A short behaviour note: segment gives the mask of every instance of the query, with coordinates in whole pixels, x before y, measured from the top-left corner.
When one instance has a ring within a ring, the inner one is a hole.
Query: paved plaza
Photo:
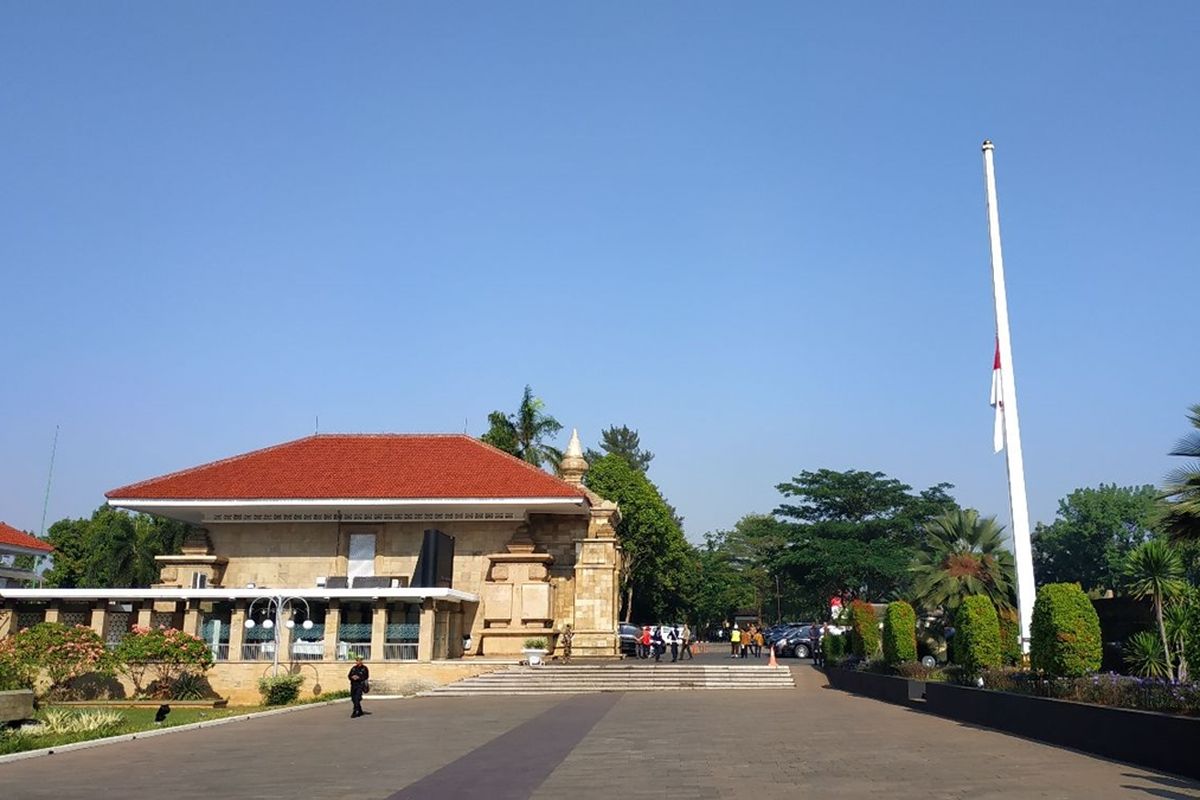
[[[823,675],[807,666],[797,666],[795,690],[642,692],[537,697],[429,698],[367,701],[370,716],[351,721],[348,706],[341,704],[0,765],[0,798],[120,798],[124,800],[210,798],[606,798],[622,797],[779,798],[1143,798],[1200,799],[1200,784],[966,725],[826,688]]]

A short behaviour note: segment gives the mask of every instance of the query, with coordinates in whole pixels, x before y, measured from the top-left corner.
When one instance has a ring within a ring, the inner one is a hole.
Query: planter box
[[[826,670],[827,679],[833,688],[897,704],[908,705],[921,702],[924,696],[926,682],[899,677],[843,669],[831,668]]]
[[[9,691],[0,691],[0,724],[18,720],[31,719],[34,714],[34,693],[30,690],[13,690]]]
[[[944,717],[988,727],[1055,745],[1071,748],[1107,758],[1200,779],[1200,719],[978,689],[943,683],[927,683],[925,709]]]

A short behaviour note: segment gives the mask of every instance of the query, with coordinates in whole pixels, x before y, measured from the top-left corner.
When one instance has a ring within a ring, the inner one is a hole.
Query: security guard
[[[362,656],[356,656],[355,664],[349,671],[348,676],[350,683],[350,690],[353,707],[351,718],[357,718],[364,714],[361,704],[363,694],[369,691],[369,670],[363,663]]]

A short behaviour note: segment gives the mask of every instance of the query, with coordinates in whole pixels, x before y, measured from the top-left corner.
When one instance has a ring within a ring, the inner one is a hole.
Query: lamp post
[[[247,611],[247,616],[244,624],[247,629],[253,629],[256,625],[253,615],[255,605],[260,601],[265,601],[268,617],[261,622],[263,629],[273,630],[273,676],[278,676],[279,660],[279,652],[281,643],[280,627],[294,628],[296,623],[293,618],[295,603],[301,603],[304,607],[305,618],[300,626],[307,630],[313,627],[310,609],[306,599],[298,597],[277,595],[252,599]],[[283,619],[286,613],[287,619]]]

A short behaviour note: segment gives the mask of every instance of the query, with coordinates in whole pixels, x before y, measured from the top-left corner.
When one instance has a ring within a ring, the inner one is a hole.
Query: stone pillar
[[[377,661],[385,659],[384,645],[386,640],[386,632],[388,609],[387,600],[380,598],[375,601],[372,614],[371,643],[371,659]]]
[[[16,612],[14,608],[8,608],[0,607],[0,639],[4,639],[13,633],[13,627],[15,623]]]
[[[139,606],[137,614],[137,620],[136,624],[141,627],[149,629],[151,627],[154,604],[152,600],[143,600]]]
[[[91,613],[91,628],[103,641],[106,637],[106,626],[108,602],[101,600],[94,603]]]
[[[461,603],[456,603],[451,608],[449,612],[450,616],[448,648],[449,649],[448,658],[460,658],[464,655],[462,643],[463,627],[463,623],[464,615]]]
[[[425,599],[421,605],[417,661],[428,662],[433,661],[433,643],[435,632],[435,601],[431,599]]]
[[[199,601],[195,600],[188,600],[185,605],[182,631],[197,637],[200,633],[200,612]]]
[[[621,559],[619,546],[615,534],[615,526],[620,517],[616,504],[594,496],[587,535],[575,542],[576,546],[573,649],[576,654],[588,656],[619,657],[618,619]]]
[[[59,622],[60,618],[60,607],[58,601],[51,601],[47,603],[44,620],[46,622]]]
[[[243,649],[246,613],[246,601],[242,599],[235,599],[230,621],[229,652],[228,659],[232,661],[241,661],[243,657]]]
[[[324,650],[323,657],[325,661],[336,661],[339,624],[340,620],[340,604],[338,600],[330,600],[326,612],[324,626]]]

